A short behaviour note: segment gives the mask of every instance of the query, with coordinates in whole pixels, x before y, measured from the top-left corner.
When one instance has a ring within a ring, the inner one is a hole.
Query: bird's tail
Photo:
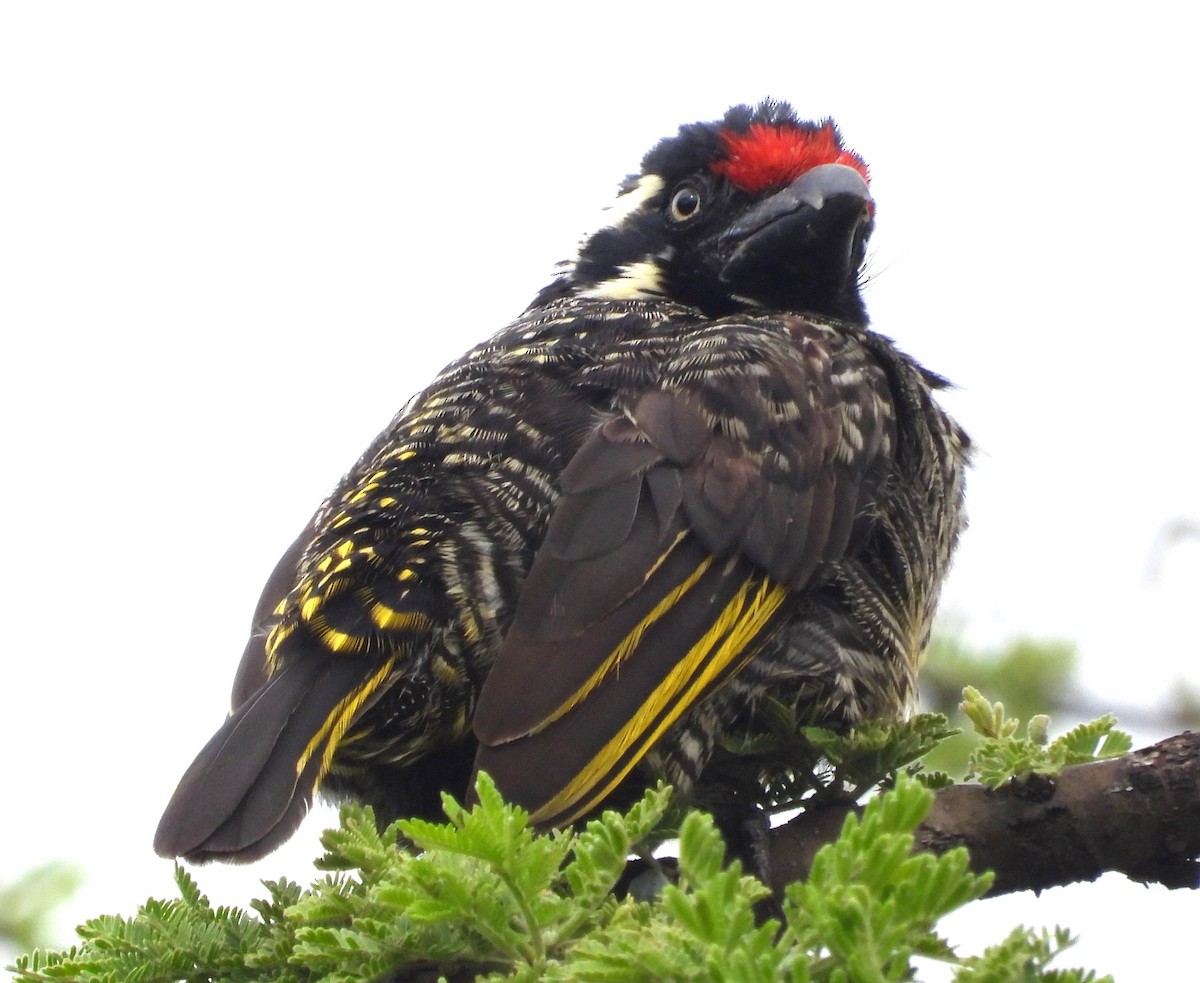
[[[236,708],[198,755],[181,779],[161,819],[154,840],[155,851],[165,857],[181,857],[196,863],[214,859],[236,862],[252,862],[273,850],[293,833],[309,810],[317,784],[328,770],[337,743],[356,715],[371,699],[392,669],[392,660],[382,660],[367,674],[361,660],[332,658],[315,644],[312,652],[293,650],[287,662]]]

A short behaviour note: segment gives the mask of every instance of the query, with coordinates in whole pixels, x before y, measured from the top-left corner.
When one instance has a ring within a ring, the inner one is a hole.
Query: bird
[[[542,829],[571,826],[662,778],[688,801],[720,803],[722,788],[708,767],[719,744],[762,727],[764,700],[789,699],[811,723],[838,729],[909,713],[940,590],[965,523],[963,495],[971,441],[936,401],[948,384],[870,326],[863,295],[868,242],[877,220],[868,167],[831,119],[802,119],[787,101],[736,105],[717,120],[685,124],[650,148],[600,219],[519,317],[445,368],[395,416],[334,489],[268,577],[235,678],[228,717],[181,777],[153,840],[158,854],[197,862],[258,860],[291,836],[317,796],[369,803],[379,821],[439,815],[444,791],[463,796],[482,771]]]

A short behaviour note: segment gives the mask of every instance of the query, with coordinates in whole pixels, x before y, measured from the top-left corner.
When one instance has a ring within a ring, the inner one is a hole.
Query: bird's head
[[[645,156],[640,173],[626,180],[604,226],[583,240],[575,260],[568,264],[560,280],[543,291],[539,303],[563,295],[605,298],[666,299],[700,309],[711,317],[751,309],[798,311],[866,322],[858,279],[875,213],[864,160],[845,146],[833,121],[810,122],[798,119],[789,104],[769,100],[756,107],[735,106],[718,122],[685,125],[676,136],[664,139]]]

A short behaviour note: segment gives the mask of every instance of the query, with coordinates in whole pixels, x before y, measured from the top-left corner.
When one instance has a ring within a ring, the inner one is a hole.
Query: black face
[[[800,121],[786,104],[767,102],[757,107],[735,106],[720,123],[687,125],[652,149],[644,158],[641,175],[626,182],[616,207],[617,219],[585,241],[568,275],[543,291],[535,305],[572,293],[595,297],[668,299],[719,316],[746,310],[792,311],[866,323],[858,280],[873,222],[873,208],[863,160],[843,146],[834,124]]]
[[[873,206],[865,180],[851,167],[827,163],[811,169],[786,186],[752,196],[720,180],[698,175],[682,180],[670,190],[662,218],[672,249],[665,263],[668,295],[716,315],[753,307],[821,314],[856,321],[866,320],[857,280],[873,223]]]

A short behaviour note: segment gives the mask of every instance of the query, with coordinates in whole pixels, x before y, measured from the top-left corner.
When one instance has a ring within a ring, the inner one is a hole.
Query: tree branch
[[[991,896],[1093,880],[1106,871],[1119,871],[1134,880],[1177,888],[1200,888],[1200,733],[1187,732],[1115,759],[1071,767],[1054,777],[1037,776],[994,789],[964,783],[939,790],[929,816],[917,831],[918,848],[938,853],[960,845],[967,847],[974,871],[995,870]],[[837,836],[851,806],[833,806],[801,815],[770,833],[771,865],[775,889],[806,876],[817,849]]]

